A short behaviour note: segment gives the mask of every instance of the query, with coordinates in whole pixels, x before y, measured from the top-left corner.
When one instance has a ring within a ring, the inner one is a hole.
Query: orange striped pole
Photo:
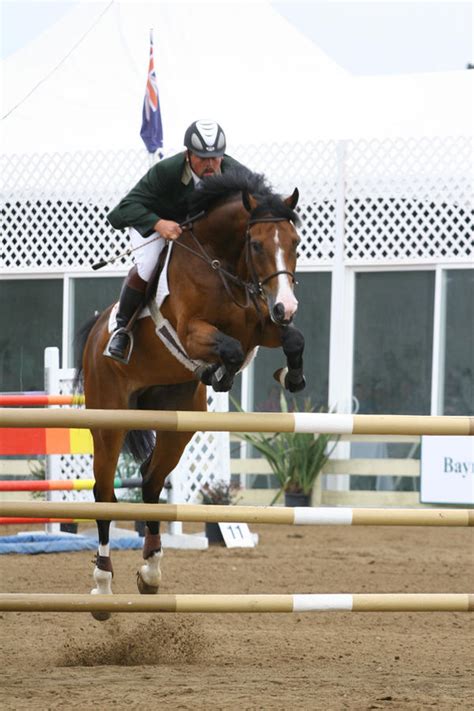
[[[24,406],[28,407],[33,406],[72,405],[83,405],[85,401],[84,395],[56,395],[34,394],[22,394],[18,395],[0,395],[0,406],[5,407],[20,406]]]

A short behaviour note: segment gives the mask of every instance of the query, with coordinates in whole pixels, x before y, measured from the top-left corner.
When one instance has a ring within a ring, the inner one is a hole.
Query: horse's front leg
[[[197,374],[201,381],[207,385],[211,385],[216,392],[226,392],[231,389],[236,373],[240,370],[245,359],[245,355],[241,343],[236,339],[224,333],[204,320],[193,319],[188,322],[183,330],[185,332],[179,334],[188,355],[193,359],[202,360],[209,364],[203,367]]]
[[[165,479],[168,475],[177,465],[183,452],[193,433],[183,432],[185,433],[156,432],[156,444],[152,454],[141,466],[141,472],[143,477],[142,488],[143,503],[158,503]],[[146,521],[145,536],[143,550],[143,558],[145,562],[137,573],[137,584],[140,594],[157,594],[161,580],[161,571],[160,566],[162,555],[159,521]]]
[[[275,375],[280,384],[292,393],[298,392],[304,389],[306,385],[306,381],[303,372],[303,355],[305,342],[303,334],[294,326],[281,327],[281,338],[282,346],[287,362],[287,367],[276,373]]]
[[[114,490],[114,481],[117,462],[125,434],[123,431],[97,430],[92,432],[94,443],[94,475],[95,479],[94,492],[95,501],[109,503],[116,502]],[[98,538],[98,548],[93,576],[96,587],[90,593],[104,595],[112,594],[112,587],[113,569],[110,554],[109,532],[111,520],[97,520]],[[107,620],[110,616],[110,612],[92,612],[96,620]]]
[[[273,323],[268,325],[264,332],[263,337],[260,342],[261,345],[274,348],[280,346],[283,348],[287,363],[286,367],[278,369],[273,376],[283,387],[293,393],[301,391],[305,387],[306,383],[303,373],[303,364],[304,336],[295,326],[276,327]]]

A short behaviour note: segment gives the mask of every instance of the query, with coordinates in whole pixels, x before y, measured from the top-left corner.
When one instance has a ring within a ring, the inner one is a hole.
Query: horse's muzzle
[[[290,324],[293,318],[293,314],[288,318],[286,317],[284,303],[278,302],[270,309],[271,320],[278,325],[282,326],[286,326]]]

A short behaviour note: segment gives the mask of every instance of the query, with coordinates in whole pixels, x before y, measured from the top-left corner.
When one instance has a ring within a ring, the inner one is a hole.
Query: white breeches
[[[133,256],[139,276],[145,281],[149,281],[158,259],[166,243],[165,239],[161,237],[156,233],[146,238],[142,237],[139,232],[132,227],[129,227],[129,235],[132,248],[144,247],[133,252]],[[157,239],[154,237],[160,237]]]

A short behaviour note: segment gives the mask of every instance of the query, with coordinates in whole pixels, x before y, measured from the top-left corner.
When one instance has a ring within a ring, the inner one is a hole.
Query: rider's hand
[[[182,230],[178,223],[170,220],[161,219],[156,222],[154,226],[154,230],[167,240],[174,240],[178,238],[181,234]]]

